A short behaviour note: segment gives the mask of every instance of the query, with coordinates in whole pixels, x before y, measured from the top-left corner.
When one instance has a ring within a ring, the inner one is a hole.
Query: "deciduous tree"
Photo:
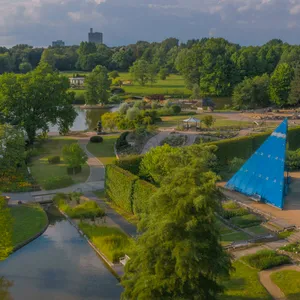
[[[73,144],[63,146],[63,152],[62,150],[64,160],[69,167],[74,169],[78,167],[80,167],[85,164],[88,158],[86,153],[85,152],[80,146],[78,143],[71,143]]]

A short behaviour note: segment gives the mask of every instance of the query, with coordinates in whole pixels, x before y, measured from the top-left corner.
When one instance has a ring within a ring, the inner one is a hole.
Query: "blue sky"
[[[65,40],[68,45],[77,44],[86,39],[90,27],[94,27],[94,31],[102,31],[104,35],[104,42],[110,46],[134,43],[139,40],[160,41],[168,37],[176,37],[183,41],[193,38],[199,38],[212,36],[217,37],[223,37],[231,41],[245,45],[257,45],[262,44],[273,38],[279,38],[292,44],[300,44],[300,0],[0,0],[0,45],[10,46],[20,43],[26,43],[36,46],[48,46],[52,40],[61,39]]]

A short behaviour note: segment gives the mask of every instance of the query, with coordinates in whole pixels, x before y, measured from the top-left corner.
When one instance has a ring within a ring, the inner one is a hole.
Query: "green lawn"
[[[239,261],[232,263],[236,271],[232,271],[230,280],[225,280],[227,281],[222,282],[226,289],[224,294],[219,297],[219,300],[271,300],[272,298],[261,284],[258,275],[258,271],[252,268],[251,268]]]
[[[103,142],[101,143],[89,143],[87,146],[88,151],[90,152],[98,158],[104,165],[111,164],[116,159],[114,151],[114,145],[119,135],[106,135],[108,136],[103,136]]]
[[[33,176],[36,181],[40,186],[44,187],[45,183],[52,178],[56,178],[67,175],[67,165],[63,161],[62,154],[62,150],[63,146],[73,143],[76,143],[76,140],[69,138],[51,138],[44,143],[41,150],[43,154],[41,156],[33,158],[30,168]],[[81,173],[75,175],[71,175],[74,184],[77,183],[84,182],[88,179],[90,172],[89,167],[87,164],[83,166]],[[48,157],[57,155],[61,157],[61,162],[58,164],[48,164]]]
[[[270,231],[264,227],[259,225],[257,226],[255,226],[247,228],[246,227],[247,231],[248,231],[254,234],[259,235],[266,235],[270,233]]]
[[[46,226],[47,222],[47,216],[45,212],[41,207],[37,206],[29,206],[22,205],[16,206],[11,207],[11,212],[14,219],[13,236],[13,243],[14,247],[26,241],[34,236],[42,230]]]
[[[229,245],[230,244],[234,242],[243,241],[249,240],[250,238],[251,237],[247,234],[243,232],[231,232],[233,233],[229,233],[223,234],[221,236],[221,242],[223,246]]]
[[[300,298],[300,272],[299,272],[295,270],[283,270],[285,271],[276,272],[272,273],[270,277],[271,277],[272,281],[280,288],[285,295],[287,299],[288,300],[299,300]]]

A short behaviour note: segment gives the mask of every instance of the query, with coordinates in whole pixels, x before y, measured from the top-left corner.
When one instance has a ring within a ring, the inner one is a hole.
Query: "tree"
[[[200,88],[198,84],[194,84],[193,87],[192,91],[192,95],[189,97],[192,99],[200,99],[201,97],[200,92]]]
[[[283,63],[278,65],[275,70],[271,77],[270,82],[270,95],[271,101],[277,105],[281,106],[287,104],[287,102],[289,95],[291,87],[291,83],[293,79],[294,73],[293,69],[287,63]]]
[[[294,78],[291,83],[290,90],[289,98],[288,99],[288,103],[292,105],[296,105],[299,104],[300,100],[300,67],[298,64],[295,70],[295,74]]]
[[[154,64],[150,64],[148,70],[149,81],[151,84],[152,86],[157,80],[157,73],[156,66]]]
[[[25,74],[31,71],[32,69],[32,65],[28,62],[24,62],[19,65],[19,69],[21,73]]]
[[[268,74],[265,74],[261,76],[257,76],[253,78],[247,78],[243,81],[237,85],[235,87],[233,91],[233,97],[232,95],[233,102],[236,107],[249,109],[250,108],[254,108],[265,107],[270,104],[269,89],[270,82],[270,78]]]
[[[119,108],[119,113],[123,115],[125,115],[127,111],[130,107],[131,106],[127,103],[125,102],[121,104]]]
[[[8,257],[11,252],[12,252],[13,248],[12,233],[13,235],[13,217],[12,217],[10,209],[7,207],[7,203],[4,197],[0,196],[0,261]]]
[[[73,172],[75,173],[75,168],[78,168],[85,164],[87,161],[88,157],[84,150],[82,149],[78,143],[73,143],[69,145],[65,145],[62,150],[63,158],[67,165],[71,168],[73,168]]]
[[[103,128],[106,128],[110,130],[110,131],[114,130],[117,126],[117,125],[119,114],[118,112],[113,113],[109,112],[104,114],[101,117],[102,124]]]
[[[129,121],[134,121],[140,114],[141,113],[139,108],[135,107],[131,107],[133,108],[130,108],[127,110],[126,117]]]
[[[72,105],[74,101],[74,93],[69,91],[69,81],[67,77],[62,76],[58,73],[53,71],[49,65],[45,64],[40,64],[35,70],[24,75],[9,74],[5,74],[0,77],[0,112],[3,114],[7,121],[20,126],[26,131],[30,145],[34,142],[38,130],[48,132],[50,123],[59,125],[59,129],[62,134],[68,132],[69,128],[73,123],[76,117],[76,113]]]
[[[181,111],[181,107],[178,105],[172,105],[171,108],[174,114],[178,115]]]
[[[108,74],[110,78],[115,79],[118,77],[119,77],[119,75],[118,71],[113,71]]]
[[[149,80],[149,70],[150,66],[148,62],[145,60],[141,59],[137,61],[136,61],[130,69],[129,71],[131,76],[133,80],[138,82],[140,85],[144,86]]]
[[[158,75],[161,80],[166,80],[166,79],[168,75],[168,69],[166,68],[162,68],[164,67],[160,68]]]
[[[161,183],[161,187],[152,197],[149,204],[151,213],[142,215],[142,219],[139,225],[139,230],[144,233],[137,239],[137,244],[125,268],[125,274],[122,281],[125,290],[122,295],[122,299],[216,299],[218,294],[223,291],[220,281],[223,276],[228,276],[231,269],[230,257],[220,243],[220,234],[215,214],[220,208],[220,193],[216,187],[217,175],[203,167],[207,152],[203,151],[202,156],[189,162],[189,165],[176,167]]]
[[[214,124],[215,120],[212,115],[207,115],[203,117],[201,121],[205,124],[205,126],[209,128],[210,127]]]
[[[108,102],[110,85],[111,85],[111,81],[108,77],[108,75],[106,67],[98,65],[94,70],[93,70],[91,74],[89,74],[85,81],[86,92],[86,96],[87,104],[95,104],[99,103],[104,104]]]

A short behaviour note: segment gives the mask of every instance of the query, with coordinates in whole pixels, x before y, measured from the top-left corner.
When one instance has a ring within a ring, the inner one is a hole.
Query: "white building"
[[[72,78],[69,78],[71,86],[81,87],[85,85],[84,84],[85,78],[83,77],[76,77]]]

